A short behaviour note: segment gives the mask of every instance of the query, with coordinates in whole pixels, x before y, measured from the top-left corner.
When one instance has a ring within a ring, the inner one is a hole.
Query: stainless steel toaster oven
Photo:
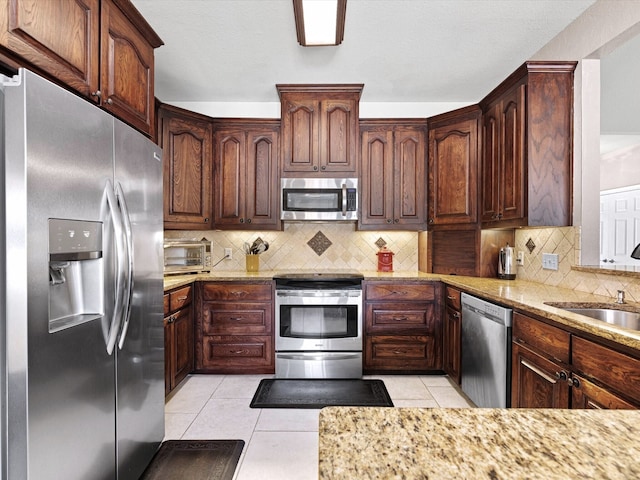
[[[208,272],[211,268],[211,254],[212,242],[204,240],[182,240],[178,241],[169,241],[164,243],[164,274],[179,274]]]

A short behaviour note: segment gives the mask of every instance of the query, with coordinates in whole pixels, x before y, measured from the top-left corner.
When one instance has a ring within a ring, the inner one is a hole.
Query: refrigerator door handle
[[[122,217],[122,222],[125,236],[126,254],[126,279],[123,300],[123,311],[121,323],[121,330],[119,344],[119,349],[123,348],[129,325],[133,291],[133,237],[129,211],[126,202],[124,192],[120,183],[116,181],[116,196],[118,200]]]
[[[105,192],[113,226],[114,234],[116,261],[116,286],[115,303],[109,332],[107,340],[107,352],[110,356],[114,351],[122,321],[123,297],[124,268],[125,240],[124,231],[121,218],[119,212],[116,196],[110,180],[107,180],[107,184],[105,188]]]

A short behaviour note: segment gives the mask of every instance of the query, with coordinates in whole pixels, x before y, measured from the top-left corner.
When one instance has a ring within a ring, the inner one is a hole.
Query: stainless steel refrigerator
[[[22,69],[15,78],[0,77],[0,125],[2,164],[0,175],[0,287],[1,463],[2,479],[66,479],[138,479],[162,441],[164,430],[164,360],[162,286],[162,174],[160,149],[148,139],[92,104],[28,71]]]

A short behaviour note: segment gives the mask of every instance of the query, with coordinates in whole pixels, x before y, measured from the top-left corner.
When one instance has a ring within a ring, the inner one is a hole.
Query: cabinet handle
[[[551,383],[556,383],[557,379],[552,377],[527,361],[523,359],[519,361],[521,362],[521,364],[532,371]],[[560,374],[555,374],[558,375]]]
[[[187,298],[187,296],[180,296],[182,297],[178,297],[177,300],[181,301],[185,301]]]
[[[399,322],[403,322],[408,320],[409,319],[405,316],[401,316],[403,317],[393,317],[393,320]]]
[[[563,381],[567,381],[567,376],[566,372],[562,371],[558,372],[555,372],[555,374],[556,378]]]
[[[233,321],[238,321],[242,320],[242,317],[230,317],[230,320]]]
[[[237,351],[233,351],[230,353],[235,354],[241,354],[244,352],[241,350]]]

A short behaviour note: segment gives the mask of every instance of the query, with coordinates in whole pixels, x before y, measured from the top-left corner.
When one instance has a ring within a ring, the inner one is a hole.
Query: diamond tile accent
[[[387,242],[381,237],[380,237],[376,240],[375,244],[380,248],[382,248],[387,245]]]
[[[321,232],[323,231],[318,231],[307,243],[314,251],[320,257],[333,243]]]
[[[530,238],[529,238],[526,244],[525,244],[529,251],[529,253],[532,253],[536,246],[532,239]]]

